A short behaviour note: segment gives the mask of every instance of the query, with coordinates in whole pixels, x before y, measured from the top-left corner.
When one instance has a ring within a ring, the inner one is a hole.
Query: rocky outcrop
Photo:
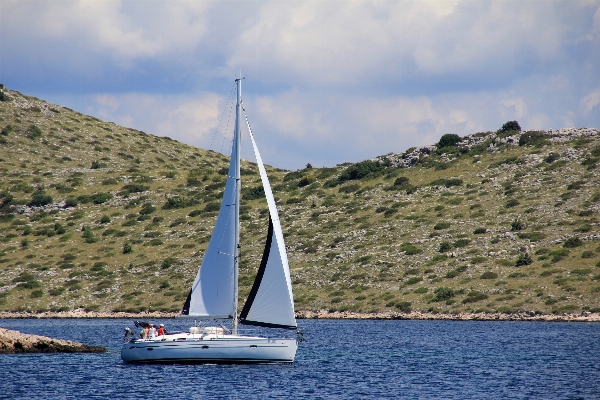
[[[448,163],[454,159],[445,154],[437,155],[434,154],[438,149],[436,145],[417,147],[410,148],[405,153],[391,153],[381,156],[376,157],[372,160],[387,164],[396,168],[409,168],[415,165],[423,158],[432,156],[435,161]],[[505,146],[518,146],[521,136],[532,131],[523,131],[507,137],[498,137],[495,132],[480,133],[466,136],[456,146],[467,149],[483,144],[488,141],[487,151],[491,153],[498,151]],[[544,131],[538,131],[545,134],[550,142],[557,143],[562,143],[582,137],[599,135],[600,131],[596,129],[583,127],[584,128],[566,128]]]
[[[96,353],[107,352],[106,348],[98,346],[91,346],[76,342],[65,340],[54,339],[43,336],[22,333],[17,331],[0,328],[0,354],[29,353]]]
[[[594,313],[570,314],[547,314],[525,313],[514,314],[494,313],[441,313],[413,312],[408,313],[394,312],[369,313],[341,312],[329,312],[326,310],[318,311],[304,311],[296,313],[296,318],[301,319],[363,319],[386,320],[395,319],[400,320],[429,320],[486,321],[533,321],[556,322],[600,322],[600,314]]]
[[[20,312],[0,311],[0,319],[5,319],[9,318],[14,319],[44,319],[48,318],[75,319],[89,318],[124,319],[130,318],[135,319],[147,319],[152,318],[156,319],[173,318],[181,314],[173,312],[143,312],[139,313],[121,312],[104,312],[86,311],[80,308],[68,311],[34,313],[32,312]]]

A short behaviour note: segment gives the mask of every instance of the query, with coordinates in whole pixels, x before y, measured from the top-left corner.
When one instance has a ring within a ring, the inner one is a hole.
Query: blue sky
[[[109,121],[204,148],[228,153],[226,116],[217,131],[234,80],[241,72],[245,78],[242,97],[265,163],[292,170],[310,163],[318,167],[363,160],[391,152],[401,152],[412,146],[433,144],[445,133],[467,134],[497,129],[507,120],[517,120],[525,130],[584,126],[600,128],[600,1],[298,1],[1,1],[0,6],[0,80],[6,87]],[[252,160],[250,146],[245,146],[242,156]]]

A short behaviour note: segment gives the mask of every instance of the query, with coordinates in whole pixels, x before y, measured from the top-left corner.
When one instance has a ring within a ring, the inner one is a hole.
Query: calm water
[[[299,320],[308,341],[301,343],[294,365],[128,365],[121,362],[119,351],[124,327],[132,326],[130,320],[0,320],[0,327],[109,347],[108,354],[37,355],[0,355],[0,398],[125,398],[130,399],[261,398],[384,398],[457,399],[508,398],[547,399],[600,399],[600,324],[576,323],[410,321],[361,321]],[[185,321],[165,320],[168,329],[184,328]]]

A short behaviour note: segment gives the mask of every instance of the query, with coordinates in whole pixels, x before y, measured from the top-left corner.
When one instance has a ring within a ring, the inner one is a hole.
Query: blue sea
[[[307,340],[300,345],[295,362],[291,365],[128,365],[121,361],[119,352],[125,327],[133,327],[131,320],[98,319],[80,320],[48,319],[32,320],[0,319],[0,327],[107,347],[111,351],[103,354],[62,354],[0,355],[0,398],[21,399],[42,398],[46,399],[95,398],[130,399],[265,399],[270,398],[303,399],[383,399],[392,398],[425,399],[600,399],[600,323],[406,321],[298,320]],[[154,320],[173,330],[186,328],[186,320]]]

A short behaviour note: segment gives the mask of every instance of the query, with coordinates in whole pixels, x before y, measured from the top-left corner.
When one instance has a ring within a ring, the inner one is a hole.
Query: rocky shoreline
[[[465,321],[529,321],[552,322],[600,322],[600,314],[596,313],[566,314],[546,314],[524,313],[513,314],[495,313],[460,313],[452,314],[417,312],[404,313],[398,312],[365,313],[345,312],[330,312],[325,310],[317,311],[302,311],[296,312],[296,319],[344,319],[367,320],[442,320]],[[131,319],[170,319],[180,315],[176,313],[153,312],[147,313],[130,313],[120,312],[116,313],[88,312],[77,308],[77,310],[55,313],[51,312],[41,313],[15,312],[0,312],[0,320],[9,318],[20,319],[63,318],[74,318],[79,319],[84,318]]]
[[[17,331],[0,328],[0,354],[37,353],[96,353],[107,352],[106,348],[98,346],[91,346],[72,341],[56,339],[43,336],[22,333]]]

